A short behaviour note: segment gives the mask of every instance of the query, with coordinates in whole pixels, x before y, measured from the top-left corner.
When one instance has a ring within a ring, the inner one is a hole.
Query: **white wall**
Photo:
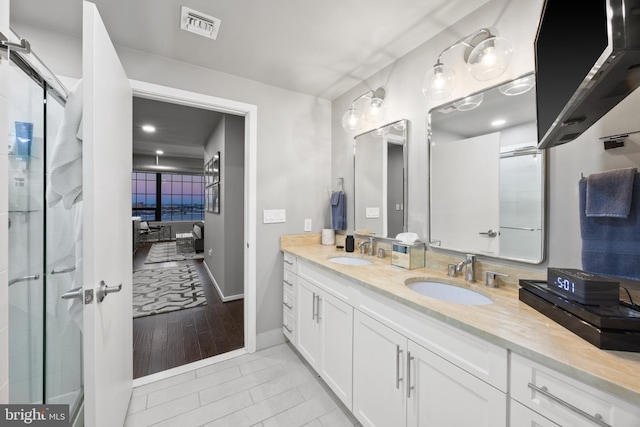
[[[319,233],[327,219],[328,203],[327,189],[330,185],[331,164],[330,127],[331,106],[328,101],[203,68],[124,48],[117,48],[118,54],[129,78],[256,105],[258,113],[257,158],[257,211],[248,214],[258,216],[257,233],[257,316],[258,348],[283,340],[281,330],[282,256],[279,250],[279,235],[303,233],[304,218],[312,218],[313,232]],[[51,32],[19,23],[11,23],[16,32],[29,40],[40,58],[57,74],[72,77],[81,77],[81,44],[78,38]],[[261,224],[262,209],[286,209],[287,222],[282,224]]]
[[[7,404],[9,400],[8,367],[8,248],[8,228],[0,225],[0,404]],[[7,139],[8,131],[8,90],[7,86],[8,80],[8,62],[0,55],[0,171],[8,171],[8,143]],[[8,173],[0,173],[0,224],[8,224]],[[0,0],[0,32],[8,35],[9,23],[9,0]]]
[[[351,142],[354,135],[344,131],[341,125],[341,118],[353,99],[370,89],[383,85],[387,91],[387,108],[385,122],[389,123],[401,119],[409,119],[408,150],[409,157],[408,172],[409,176],[408,217],[408,229],[426,238],[428,230],[428,151],[426,141],[426,119],[428,111],[435,106],[450,102],[465,95],[499,83],[500,81],[478,82],[465,74],[465,68],[462,63],[462,48],[458,47],[444,54],[442,60],[457,70],[458,85],[450,97],[436,102],[426,100],[421,90],[425,72],[432,67],[442,49],[470,33],[484,27],[497,29],[498,34],[508,39],[514,46],[513,63],[501,79],[505,81],[534,70],[533,41],[543,0],[493,0],[452,26],[371,77],[361,84],[332,101],[332,177],[345,177],[345,187],[348,192],[353,192],[353,163],[351,151]],[[348,209],[348,232],[353,230],[353,211]]]

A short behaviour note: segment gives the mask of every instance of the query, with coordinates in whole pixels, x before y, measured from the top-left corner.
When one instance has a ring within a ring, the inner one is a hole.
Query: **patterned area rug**
[[[153,243],[145,261],[145,264],[157,263],[173,261],[189,260],[200,259],[204,259],[204,253],[199,254],[195,253],[192,246],[181,244],[179,248],[175,241],[172,242]]]
[[[157,314],[205,305],[207,302],[197,273],[193,267],[189,265],[185,266],[135,271],[133,275],[133,318]]]

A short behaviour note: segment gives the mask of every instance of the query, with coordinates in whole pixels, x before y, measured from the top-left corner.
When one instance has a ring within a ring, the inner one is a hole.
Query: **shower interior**
[[[64,112],[64,97],[24,60],[10,50],[4,54],[9,56],[9,154],[8,158],[9,208],[9,403],[36,404],[68,404],[72,420],[78,413],[83,401],[82,342],[82,307],[60,297],[78,283],[81,277],[76,278],[74,226],[72,211],[64,208],[61,203],[49,208],[46,200],[46,184],[48,179],[47,160],[51,155]]]

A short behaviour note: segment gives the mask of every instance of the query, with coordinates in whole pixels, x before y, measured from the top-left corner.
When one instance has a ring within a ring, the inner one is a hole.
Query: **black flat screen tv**
[[[542,13],[534,45],[538,126],[538,148],[548,148],[574,140],[640,85],[640,0],[593,0],[577,3],[560,0],[546,0],[543,5]]]

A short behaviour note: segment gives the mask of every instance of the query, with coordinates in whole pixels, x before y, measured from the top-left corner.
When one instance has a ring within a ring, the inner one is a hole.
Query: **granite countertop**
[[[467,283],[461,278],[449,278],[443,268],[438,270],[427,268],[407,270],[391,266],[389,257],[382,259],[375,257],[338,251],[334,247],[317,244],[288,244],[283,241],[281,250],[295,255],[351,281],[395,300],[425,314],[466,331],[484,339],[626,400],[640,406],[640,353],[601,350],[538,312],[518,299],[518,285],[510,284],[496,288],[487,288],[482,280],[472,284]],[[403,284],[409,278],[431,278],[441,282],[455,284],[478,292],[492,299],[494,303],[489,305],[469,306],[441,301],[418,294]],[[342,265],[327,260],[333,255],[366,257],[373,264],[364,266]],[[528,280],[533,277],[520,277]]]

